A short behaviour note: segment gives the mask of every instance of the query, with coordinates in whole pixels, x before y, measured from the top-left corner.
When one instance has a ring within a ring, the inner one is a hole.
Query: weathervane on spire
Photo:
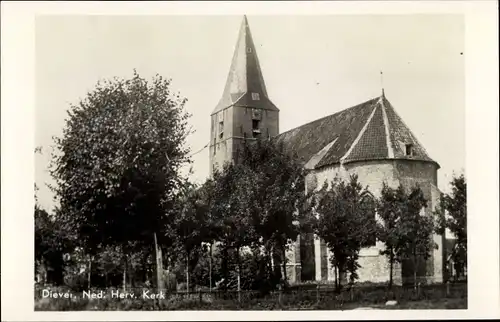
[[[380,74],[381,87],[382,91],[382,97],[385,97],[384,87],[383,80],[383,72],[381,69]]]

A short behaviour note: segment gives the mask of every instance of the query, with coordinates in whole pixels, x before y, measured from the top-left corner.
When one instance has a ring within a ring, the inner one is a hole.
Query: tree
[[[433,216],[426,215],[424,209],[427,205],[427,201],[424,196],[422,191],[418,186],[414,186],[406,197],[399,219],[396,226],[397,232],[397,246],[396,251],[397,257],[401,260],[408,260],[412,262],[412,267],[414,287],[417,288],[417,273],[422,262],[428,260],[433,252],[431,251],[438,246],[432,241],[432,233],[436,230]]]
[[[209,206],[207,201],[208,197],[204,190],[188,182],[186,182],[183,188],[179,199],[176,205],[176,210],[170,213],[172,217],[171,224],[171,238],[176,240],[178,248],[182,251],[185,262],[186,283],[187,291],[190,290],[189,276],[193,265],[193,252],[200,249],[202,242],[206,240],[207,230],[208,214]]]
[[[447,227],[457,240],[455,246],[452,251],[451,256],[457,269],[457,277],[463,274],[464,270],[467,266],[467,183],[464,175],[454,176],[451,182],[452,190],[450,194],[441,194],[440,203],[436,212],[440,220],[439,225],[439,233],[444,234]]]
[[[209,178],[200,188],[204,197],[207,209],[203,237],[203,241],[208,249],[204,249],[208,256],[208,284],[211,291],[213,284],[213,255],[214,245],[221,233],[220,234],[221,213],[216,209],[215,180]]]
[[[330,186],[326,182],[317,194],[317,203],[315,211],[318,217],[315,229],[317,235],[325,241],[333,256],[331,260],[338,277],[336,281],[336,289],[342,288],[342,281],[346,273],[350,272],[350,283],[354,282],[357,278],[356,270],[360,267],[358,261],[360,249],[369,243],[376,231],[375,215],[375,209],[367,209],[363,202],[362,194],[363,190],[357,179],[357,175],[352,175],[348,182],[340,181],[332,181]]]
[[[270,261],[271,255],[279,255],[284,273],[284,278],[286,282],[286,252],[299,233],[300,229],[307,226],[308,221],[303,219],[307,213],[303,168],[292,155],[286,152],[283,146],[271,140],[257,140],[247,144],[239,152],[236,162],[225,164],[221,171],[215,171],[212,178],[205,183],[205,188],[208,192],[209,218],[206,226],[210,228],[204,240],[206,242],[219,241],[218,247],[222,258],[221,270],[224,280],[229,284],[231,277],[229,270],[230,255],[234,253],[237,280],[240,280],[243,266],[242,258],[249,259],[246,255],[242,257],[240,251],[248,246],[254,254],[252,258],[259,262],[257,266],[260,271],[269,266],[259,264],[263,261]],[[258,279],[264,280],[265,273],[261,271]]]
[[[286,267],[287,261],[286,253],[297,238],[301,229],[305,230],[308,222],[307,217],[310,213],[308,206],[308,197],[305,193],[305,186],[304,181],[305,175],[303,166],[292,154],[285,150],[284,145],[271,140],[259,140],[245,145],[241,155],[242,165],[251,170],[246,172],[250,177],[246,180],[246,192],[251,191],[248,207],[256,225],[255,229],[269,255],[275,252],[281,255],[281,261],[283,273],[283,282],[287,283]]]
[[[62,283],[62,254],[60,245],[59,245],[53,230],[54,226],[49,214],[43,209],[36,205],[34,214],[35,226],[35,264],[39,271],[41,269],[46,272],[48,268],[55,269],[58,274],[54,281],[53,276],[48,276],[42,279],[44,280],[58,284]]]
[[[384,182],[381,194],[381,197],[378,202],[377,210],[381,223],[379,226],[378,238],[385,244],[385,248],[380,252],[387,257],[389,264],[389,288],[391,288],[393,284],[393,276],[394,264],[400,260],[397,258],[399,243],[399,236],[398,223],[402,216],[402,214],[405,209],[406,195],[404,189],[401,185],[396,189],[392,189]]]
[[[34,197],[35,201],[34,218],[35,260],[35,271],[44,271],[43,281],[59,285],[63,283],[64,260],[63,256],[71,247],[68,236],[63,229],[64,228],[60,220],[60,216],[54,215],[51,216],[47,211],[40,206],[37,194],[40,188],[34,183]],[[42,147],[36,147],[34,151],[37,154],[42,154]],[[51,270],[52,274],[48,274],[47,269]]]
[[[65,266],[64,255],[72,251],[74,243],[69,232],[64,229],[64,224],[61,219],[61,217],[57,212],[51,215],[37,203],[35,203],[34,218],[35,250],[35,268],[46,272],[50,269],[50,273],[43,279],[47,282],[59,285],[63,284],[64,272]]]
[[[258,242],[258,238],[255,228],[257,224],[256,219],[252,211],[255,200],[254,190],[256,178],[248,167],[246,167],[241,164],[228,164],[225,165],[220,173],[216,172],[214,175],[215,186],[213,191],[214,197],[213,196],[214,203],[212,209],[212,213],[218,213],[217,232],[220,245],[223,255],[222,269],[225,283],[229,281],[229,253],[234,250],[238,280],[240,277],[241,267],[240,252],[242,248],[253,245]]]
[[[51,169],[51,173],[56,182],[55,192],[60,202],[60,211],[64,216],[67,229],[75,232],[77,240],[90,256],[97,254],[101,248],[111,245],[120,246],[123,256],[124,267],[127,268],[128,254],[135,248],[153,244],[154,235],[163,236],[160,231],[164,230],[167,210],[172,208],[174,196],[183,181],[179,170],[189,161],[185,140],[190,131],[187,125],[188,114],[184,110],[185,99],[170,90],[170,81],[156,75],[150,83],[134,71],[133,78],[125,80],[116,78],[112,80],[101,82],[77,104],[71,105],[62,136],[55,139],[56,148]]]

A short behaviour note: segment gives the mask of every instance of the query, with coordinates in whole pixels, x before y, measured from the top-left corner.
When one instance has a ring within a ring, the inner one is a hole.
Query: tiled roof
[[[356,144],[353,144],[352,149],[346,156],[345,161],[354,161],[360,159],[367,159],[365,158],[375,159],[386,158],[388,154],[388,150],[385,131],[385,127],[383,117],[383,110],[376,104],[373,110],[373,115],[370,120],[366,122],[366,128],[364,133],[360,133],[359,140]]]
[[[270,110],[279,110],[271,101],[268,96],[263,76],[246,16],[245,15],[242,22],[232,61],[223,94],[219,102],[211,114],[213,114],[233,105],[260,108]],[[253,99],[252,94],[258,94],[258,99]]]
[[[434,162],[427,154],[425,150],[401,119],[385,96],[381,96],[344,110],[280,134],[276,139],[284,144],[286,149],[293,152],[309,169],[315,169],[338,163],[384,159],[408,159]],[[406,155],[406,144],[411,144],[412,155]]]
[[[417,139],[404,122],[397,114],[395,110],[387,99],[384,99],[385,110],[389,124],[390,137],[395,158],[405,158],[404,144],[400,144],[400,142],[405,142],[414,143],[413,148],[416,158],[425,160],[432,161],[432,160],[428,155],[424,147],[419,143]]]
[[[338,162],[341,157],[345,154],[366,122],[372,111],[377,99],[373,99],[366,102],[334,114],[322,118],[283,133],[278,136],[277,140],[284,143],[285,147],[296,155],[299,159],[305,163],[323,148],[331,142],[337,139],[319,162],[319,163],[330,162]],[[320,165],[316,163],[316,168]]]

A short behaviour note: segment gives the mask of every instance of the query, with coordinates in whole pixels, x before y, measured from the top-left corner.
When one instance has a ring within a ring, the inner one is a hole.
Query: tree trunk
[[[282,245],[282,249],[283,261],[282,265],[283,269],[283,278],[284,286],[286,286],[287,282],[287,278],[286,263],[287,265],[286,251],[284,245]]]
[[[274,277],[275,274],[274,259],[274,257],[273,251],[272,247],[269,251],[269,257],[271,260],[271,271]]]
[[[279,249],[275,249],[275,248],[276,247],[272,246],[271,251],[271,255],[273,270],[273,275],[278,283],[282,278],[281,270]]]
[[[189,295],[190,290],[189,279],[189,259],[190,255],[189,252],[186,252],[186,290]]]
[[[417,272],[418,268],[417,264],[417,257],[415,253],[414,252],[413,260],[414,258],[413,263],[414,280],[414,289],[417,290]]]
[[[128,284],[132,289],[135,285],[134,280],[134,276],[135,270],[134,272],[132,264],[131,262],[129,266],[128,277]]]
[[[390,250],[390,260],[389,258],[390,264],[390,270],[389,289],[391,289],[393,284],[393,273],[394,257],[392,247]]]
[[[123,279],[123,292],[126,292],[126,288],[127,274],[127,256],[125,253],[124,258],[124,262]]]
[[[334,270],[335,283],[334,283],[336,290],[338,287],[338,274],[337,265],[335,264],[333,268]]]
[[[228,250],[226,246],[224,244],[223,249],[222,267],[223,279],[223,287],[225,288],[226,284],[227,286],[228,278]]]
[[[87,280],[88,290],[90,290],[91,286],[91,276],[92,262],[92,258],[93,257],[89,256],[88,267],[88,275]]]
[[[264,271],[264,276],[268,281],[271,279],[272,275],[272,265],[271,261],[270,250],[267,244],[264,247],[264,251],[265,255],[264,260],[265,260]]]
[[[343,267],[340,266],[342,265],[338,265],[338,283],[337,287],[339,292],[342,288],[342,283],[345,276],[345,271]]]
[[[237,281],[238,299],[239,304],[241,301],[241,268],[240,251],[240,247],[238,247],[236,248],[237,266],[238,271],[237,274]]]
[[[213,258],[212,251],[212,243],[211,241],[209,248],[209,289],[211,293],[212,291],[212,256]]]
[[[340,290],[342,286],[342,283],[343,273],[342,271],[339,266],[338,272],[339,276],[338,283],[337,288],[338,286],[338,290]]]

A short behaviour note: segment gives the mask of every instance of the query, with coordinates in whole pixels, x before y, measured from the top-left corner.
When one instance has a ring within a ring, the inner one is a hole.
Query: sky
[[[383,86],[387,98],[430,155],[442,167],[438,172],[438,188],[447,193],[453,173],[465,173],[465,111],[464,20],[462,15],[371,15],[247,16],[269,96],[280,110],[280,133],[378,96]],[[40,189],[38,196],[40,204],[49,211],[54,207],[53,197],[46,185],[53,182],[48,172],[53,136],[61,136],[70,103],[76,103],[94,88],[98,80],[116,77],[131,77],[134,69],[147,79],[157,73],[172,80],[172,88],[188,99],[186,108],[192,115],[188,123],[196,130],[187,140],[194,153],[209,143],[210,114],[222,94],[243,16],[37,16],[35,27],[35,59],[36,77],[35,146],[42,146],[42,153],[35,158],[35,180]],[[193,156],[193,181],[202,182],[209,174],[209,152],[205,149]]]

